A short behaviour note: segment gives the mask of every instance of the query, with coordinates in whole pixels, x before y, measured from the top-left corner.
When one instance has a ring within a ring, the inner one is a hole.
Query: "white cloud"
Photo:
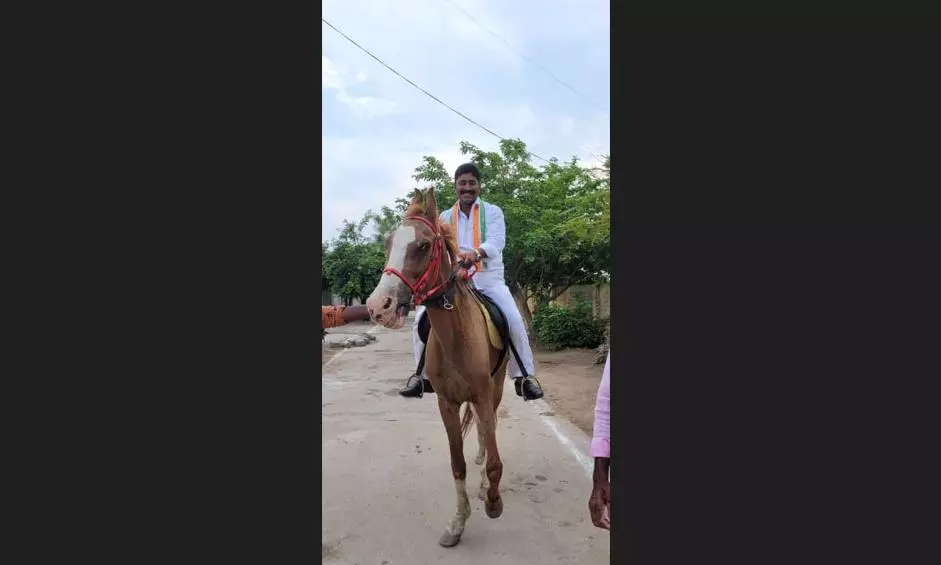
[[[343,81],[338,71],[334,67],[332,62],[326,56],[322,56],[322,88],[337,90],[342,90],[344,87]]]
[[[392,101],[367,96],[363,97],[354,97],[342,91],[337,94],[337,99],[341,102],[352,108],[358,117],[367,118],[375,116],[381,116],[393,114],[398,112],[398,106]]]
[[[458,4],[489,29],[504,37],[517,51],[525,54],[603,106],[608,104],[609,81],[608,0],[518,0],[512,3],[493,0],[405,0],[393,3],[382,0],[353,0],[339,4],[331,1],[321,4],[324,18],[389,65],[454,108],[502,136],[522,139],[535,154],[566,160],[575,154],[587,164],[608,153],[609,119],[605,112],[594,107],[512,52],[501,41],[471,21],[452,4]],[[333,238],[343,219],[359,219],[366,210],[388,205],[418,184],[410,177],[424,155],[435,155],[451,171],[467,159],[458,152],[462,140],[493,151],[499,140],[427,97],[322,24],[323,199],[323,239]]]
[[[357,117],[366,119],[376,116],[388,115],[400,112],[400,108],[395,102],[371,96],[354,96],[349,93],[344,76],[335,68],[331,60],[325,56],[322,56],[322,89],[336,90],[336,99],[353,110]],[[353,78],[353,83],[361,83],[366,81],[366,75],[359,71]]]

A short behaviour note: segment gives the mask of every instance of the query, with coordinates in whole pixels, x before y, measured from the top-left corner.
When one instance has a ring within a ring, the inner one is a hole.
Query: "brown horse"
[[[466,465],[463,448],[464,439],[476,417],[478,433],[478,465],[486,459],[486,465],[481,468],[480,498],[485,501],[487,517],[497,518],[502,514],[503,504],[499,489],[503,466],[496,441],[496,413],[502,398],[507,360],[488,338],[487,321],[465,279],[466,270],[456,260],[458,249],[451,227],[439,220],[434,190],[430,188],[426,195],[417,191],[402,223],[387,239],[387,263],[380,281],[366,303],[373,321],[390,328],[401,328],[410,306],[424,304],[432,326],[426,347],[425,371],[437,394],[439,411],[448,437],[452,471],[457,493],[457,509],[438,543],[449,548],[459,542],[471,512],[466,487]]]

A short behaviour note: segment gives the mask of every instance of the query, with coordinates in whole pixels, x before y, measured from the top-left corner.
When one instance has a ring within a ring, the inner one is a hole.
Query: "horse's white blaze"
[[[400,226],[394,234],[391,243],[388,261],[386,266],[401,271],[404,266],[408,246],[416,240],[417,236],[416,229],[412,226]],[[384,273],[372,295],[395,295],[403,283],[400,278],[395,275]]]

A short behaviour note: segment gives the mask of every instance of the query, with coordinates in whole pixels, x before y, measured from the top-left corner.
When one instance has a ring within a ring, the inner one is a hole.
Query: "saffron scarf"
[[[473,249],[479,249],[482,241],[486,241],[486,214],[484,210],[484,202],[478,199],[471,211],[471,220],[473,224]],[[459,217],[459,202],[454,205],[452,210],[451,223],[457,230]],[[477,271],[479,272],[484,270],[484,260],[475,264]]]

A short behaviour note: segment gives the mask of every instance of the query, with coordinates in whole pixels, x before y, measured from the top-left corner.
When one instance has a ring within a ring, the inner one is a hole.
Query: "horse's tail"
[[[463,411],[461,425],[462,437],[466,439],[472,425],[475,419],[475,413],[473,407],[469,402],[465,402],[462,407]]]

